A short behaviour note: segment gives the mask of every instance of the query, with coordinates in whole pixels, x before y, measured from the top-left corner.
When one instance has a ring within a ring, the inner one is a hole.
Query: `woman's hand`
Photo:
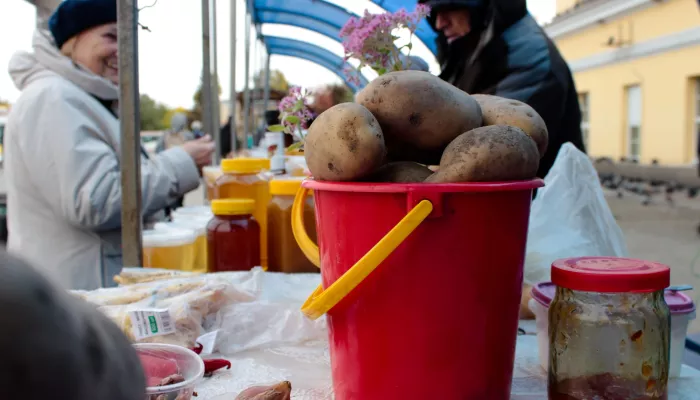
[[[201,138],[186,142],[182,147],[191,157],[199,169],[200,169],[204,166],[210,165],[212,161],[212,155],[215,149],[215,145],[210,136],[211,135],[206,135]]]

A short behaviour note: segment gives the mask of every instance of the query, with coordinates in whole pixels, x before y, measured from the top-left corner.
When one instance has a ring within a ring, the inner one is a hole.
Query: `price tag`
[[[168,310],[166,309],[143,309],[141,310],[128,311],[128,313],[132,323],[132,332],[136,341],[146,338],[151,337],[170,334],[175,332],[175,328]]]

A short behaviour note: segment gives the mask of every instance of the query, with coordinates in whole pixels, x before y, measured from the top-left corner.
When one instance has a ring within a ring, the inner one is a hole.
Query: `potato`
[[[433,171],[421,164],[413,162],[394,162],[383,165],[366,180],[372,182],[412,183],[422,182],[427,178],[432,175]]]
[[[353,103],[342,103],[332,107],[319,115],[309,128],[304,145],[304,154],[309,170],[314,178],[318,180],[345,181],[359,180],[377,170],[384,162],[386,155],[386,148],[381,128],[374,116],[363,106]]]
[[[414,161],[426,164],[435,164],[439,162],[442,151],[453,140],[462,133],[482,125],[482,117],[479,105],[470,95],[429,73],[420,71],[399,71],[385,74],[370,82],[356,97],[356,102],[367,108],[378,120],[384,134],[389,152],[389,156],[392,161]]]
[[[538,113],[530,106],[520,101],[489,95],[478,94],[472,96],[479,104],[482,110],[484,126],[493,125],[510,125],[521,129],[536,142],[540,157],[543,157],[548,147],[548,133],[546,125],[544,121]]]
[[[474,129],[459,136],[445,149],[438,170],[424,182],[429,183],[478,182],[506,181],[531,179],[535,177],[539,166],[539,154],[534,140],[517,127],[494,125]]]

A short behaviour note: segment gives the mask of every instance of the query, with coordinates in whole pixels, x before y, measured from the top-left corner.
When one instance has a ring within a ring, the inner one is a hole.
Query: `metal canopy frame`
[[[353,68],[350,64],[346,62],[340,57],[327,50],[316,45],[294,39],[272,36],[266,36],[265,39],[269,54],[284,55],[304,59],[320,65],[330,70],[339,76],[353,92],[356,92],[366,85],[367,81],[364,77],[360,76],[360,85],[350,82],[343,72],[345,68]]]
[[[304,28],[322,34],[340,42],[339,32],[349,18],[356,15],[337,5],[321,0],[254,0],[253,5],[255,23],[267,23],[284,24]],[[430,50],[434,54],[438,53],[435,41],[436,35],[427,21],[423,20],[419,23],[416,35]],[[373,3],[393,13],[402,8],[409,10],[416,6],[415,0],[372,0]]]

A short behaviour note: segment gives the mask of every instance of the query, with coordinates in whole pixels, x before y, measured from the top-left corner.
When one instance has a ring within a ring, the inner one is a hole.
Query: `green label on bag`
[[[157,321],[156,320],[155,316],[149,316],[148,318],[152,334],[153,333],[158,333]]]

